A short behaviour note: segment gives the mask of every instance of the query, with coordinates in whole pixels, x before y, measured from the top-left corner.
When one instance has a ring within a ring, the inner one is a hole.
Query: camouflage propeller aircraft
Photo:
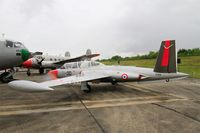
[[[0,74],[0,80],[5,83],[11,81],[13,78],[13,74],[15,73],[14,68],[15,67],[19,66],[25,61],[29,58],[30,54],[30,52],[28,50],[21,42],[8,40],[4,39],[6,40],[0,40],[0,70],[5,70],[4,72]],[[6,70],[10,69],[9,70],[9,71]]]

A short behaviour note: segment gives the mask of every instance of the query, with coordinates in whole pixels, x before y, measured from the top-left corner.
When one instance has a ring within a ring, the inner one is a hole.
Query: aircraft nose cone
[[[22,57],[23,61],[24,61],[28,60],[30,56],[30,52],[26,49],[22,49],[20,50]]]
[[[28,68],[32,67],[32,60],[28,59],[30,60],[28,60],[24,62],[22,63],[24,64],[22,64],[24,68]]]
[[[52,70],[48,72],[48,75],[52,78],[50,79],[54,79],[53,80],[58,78],[58,70]]]

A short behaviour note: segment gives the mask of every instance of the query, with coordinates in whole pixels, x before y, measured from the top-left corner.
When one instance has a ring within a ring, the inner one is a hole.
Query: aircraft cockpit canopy
[[[69,69],[82,68],[86,68],[98,66],[102,66],[104,64],[94,61],[83,61],[81,62],[67,63],[64,65],[64,69]]]
[[[25,48],[25,46],[20,42],[15,42],[10,40],[6,40],[5,42],[5,46],[9,48]]]

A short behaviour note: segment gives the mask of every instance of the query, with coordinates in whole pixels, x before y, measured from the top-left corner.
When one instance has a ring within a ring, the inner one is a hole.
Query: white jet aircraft
[[[55,89],[49,88],[52,87],[61,85],[81,82],[81,89],[85,92],[90,92],[91,88],[88,82],[110,82],[114,84],[118,82],[140,82],[160,80],[164,80],[169,81],[169,79],[175,79],[184,78],[188,76],[188,74],[177,72],[176,51],[175,44],[175,40],[168,40],[162,42],[156,64],[154,69],[138,67],[128,66],[107,66],[102,64],[98,62],[92,61],[79,62],[71,64],[67,69],[59,69],[48,72],[55,77],[65,77],[63,78],[57,79],[40,83],[29,81],[19,80],[10,82],[9,85],[12,88],[19,90],[32,92],[43,91],[50,91]]]

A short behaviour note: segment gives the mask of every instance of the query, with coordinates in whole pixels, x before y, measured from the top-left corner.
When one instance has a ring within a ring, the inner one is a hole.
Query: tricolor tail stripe
[[[176,53],[175,40],[168,40],[166,41],[162,41],[161,45],[157,59],[156,66],[155,64],[154,72],[163,73],[176,73]]]
[[[162,58],[161,66],[163,67],[167,67],[169,64],[170,48],[170,40],[167,40],[166,42],[165,40],[164,51]]]

